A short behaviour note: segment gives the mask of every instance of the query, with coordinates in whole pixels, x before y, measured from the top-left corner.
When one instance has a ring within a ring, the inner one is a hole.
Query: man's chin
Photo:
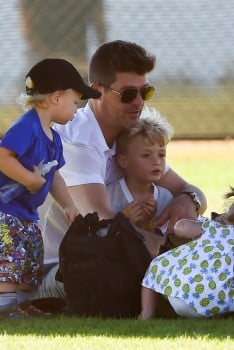
[[[131,118],[131,120],[130,118],[126,124],[126,127],[131,128],[135,127],[137,124],[139,120],[139,116],[141,115],[136,115],[136,116]]]

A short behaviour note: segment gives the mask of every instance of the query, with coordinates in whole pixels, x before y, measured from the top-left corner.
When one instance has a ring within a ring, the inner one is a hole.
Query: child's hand
[[[33,166],[33,174],[32,179],[30,183],[31,184],[26,185],[27,189],[32,193],[34,193],[38,191],[44,184],[46,182],[45,178],[41,176],[40,171],[38,166]]]
[[[157,201],[152,197],[151,197],[144,202],[143,203],[142,220],[142,222],[146,222],[152,220],[154,217],[157,211],[157,206],[158,208]]]
[[[74,205],[71,205],[64,208],[64,213],[66,218],[70,225],[74,220],[75,218],[79,213],[77,209]]]
[[[142,215],[142,204],[136,201],[133,201],[124,208],[123,207],[122,213],[130,220],[132,224],[136,225],[137,223],[141,221]]]

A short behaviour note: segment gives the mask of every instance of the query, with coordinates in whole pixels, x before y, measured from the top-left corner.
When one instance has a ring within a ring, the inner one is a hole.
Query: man
[[[134,43],[117,40],[105,43],[99,47],[92,57],[89,68],[89,76],[90,86],[99,91],[102,95],[98,100],[90,99],[85,107],[78,110],[72,121],[66,126],[55,125],[55,129],[60,135],[63,141],[66,164],[61,172],[65,180],[71,195],[81,215],[93,212],[98,212],[100,218],[112,218],[114,214],[107,192],[106,185],[114,181],[120,176],[120,172],[116,165],[114,157],[115,153],[115,138],[124,127],[134,127],[139,119],[144,105],[144,101],[152,97],[154,89],[149,83],[147,75],[153,70],[155,63],[155,57],[147,52],[144,48]],[[48,265],[49,272],[45,277],[43,284],[34,295],[35,298],[41,297],[64,296],[62,286],[54,277],[57,270],[59,245],[68,227],[57,206],[50,197],[40,210],[40,217],[43,231],[44,231],[45,261]],[[174,223],[181,218],[195,219],[198,213],[203,213],[206,208],[206,199],[201,191],[188,183],[167,166],[167,170],[162,179],[158,184],[165,187],[174,195],[175,199],[163,213],[158,223],[160,225],[169,220],[168,232],[173,232]]]

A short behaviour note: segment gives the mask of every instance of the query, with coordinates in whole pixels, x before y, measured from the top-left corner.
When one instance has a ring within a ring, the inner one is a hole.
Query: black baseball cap
[[[82,94],[81,100],[92,98],[95,99],[100,97],[101,93],[85,84],[81,76],[75,67],[71,63],[64,59],[52,58],[48,58],[39,62],[31,68],[26,77],[26,94],[29,95],[42,94],[51,93],[55,91],[60,90],[72,89]]]

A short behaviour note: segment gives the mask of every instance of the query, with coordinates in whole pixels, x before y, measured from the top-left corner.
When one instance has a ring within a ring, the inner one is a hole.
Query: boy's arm
[[[9,149],[0,146],[0,171],[11,179],[21,184],[27,188],[31,193],[35,192],[42,187],[46,180],[41,176],[39,169],[36,165],[34,168],[34,171],[31,171],[26,168],[17,160],[15,152],[14,152]]]
[[[66,217],[69,223],[73,223],[72,222],[78,213],[78,209],[76,207],[68,190],[64,180],[60,174],[57,170],[54,175],[54,177],[52,185],[50,191],[51,194],[56,201],[63,209]]]

